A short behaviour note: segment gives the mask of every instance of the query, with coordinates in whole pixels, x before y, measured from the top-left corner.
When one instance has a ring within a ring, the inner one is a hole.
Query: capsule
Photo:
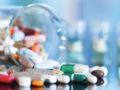
[[[87,77],[86,78],[85,74],[81,74],[80,73],[76,74],[72,74],[71,77],[71,81],[72,81],[75,82],[73,81],[78,82],[82,82],[86,81]]]
[[[60,68],[60,70],[64,72],[65,73],[88,73],[89,71],[89,67],[87,65],[77,64],[63,64]]]
[[[0,81],[1,83],[5,83],[9,84],[14,82],[15,81],[15,77],[7,75],[1,74],[0,75]]]
[[[90,73],[86,74],[86,75],[88,83],[95,84],[96,84],[98,80],[96,76],[95,76]]]
[[[19,61],[24,67],[28,68],[32,68],[34,65],[35,64],[26,57],[21,55],[20,56]]]

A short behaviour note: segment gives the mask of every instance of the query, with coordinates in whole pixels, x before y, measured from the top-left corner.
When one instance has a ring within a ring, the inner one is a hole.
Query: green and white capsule
[[[60,70],[64,72],[65,73],[88,73],[89,71],[89,67],[87,65],[77,64],[63,64],[62,66],[61,64]]]

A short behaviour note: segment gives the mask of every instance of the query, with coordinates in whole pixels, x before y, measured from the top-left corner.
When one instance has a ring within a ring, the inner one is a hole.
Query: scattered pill
[[[12,39],[15,41],[21,41],[25,38],[25,34],[21,31],[17,31],[13,34]]]
[[[87,77],[86,78],[85,74],[80,73],[76,74],[77,73],[71,75],[71,81],[76,82],[77,81],[78,82],[82,82],[86,81]]]
[[[3,83],[11,84],[12,83],[15,81],[15,77],[13,76],[6,75],[2,74],[0,74],[0,82]]]
[[[66,84],[70,82],[70,77],[66,75],[56,75],[58,83],[61,83]]]
[[[18,82],[19,86],[27,87],[31,86],[31,78],[26,76],[21,76],[17,78],[18,80]]]
[[[99,68],[99,66],[95,66],[91,67],[89,71],[92,72],[92,71],[100,69]]]
[[[73,65],[75,64],[64,64],[60,67],[61,71],[63,71],[65,73],[88,73],[89,71],[89,67],[86,65],[84,65],[80,64],[82,65],[77,64]]]
[[[34,65],[35,64],[26,57],[21,55],[20,56],[19,61],[24,67],[28,68],[32,68]]]
[[[42,80],[32,80],[32,86],[35,86],[40,87],[44,85],[44,84]]]
[[[108,69],[105,67],[103,66],[98,69],[104,72],[104,76],[107,76],[108,72]]]
[[[88,83],[94,84],[97,83],[97,77],[89,73],[87,74],[86,75]]]
[[[28,59],[33,61],[35,65],[36,64],[43,62],[43,60],[41,56],[31,50],[30,50],[26,48],[22,48],[19,50],[19,54],[24,56],[28,58]]]
[[[104,77],[104,72],[100,70],[95,70],[90,73],[98,78],[100,78]]]

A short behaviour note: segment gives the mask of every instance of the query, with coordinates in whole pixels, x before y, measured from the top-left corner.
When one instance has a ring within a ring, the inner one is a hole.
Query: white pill
[[[52,83],[50,84],[55,83],[57,82],[57,80],[56,76],[50,75],[43,75],[42,74],[41,79],[43,82]]]
[[[15,41],[21,41],[25,38],[25,34],[21,31],[17,31],[13,34],[12,39]]]
[[[31,78],[26,76],[21,76],[17,78],[18,80],[19,87],[20,86],[28,87],[31,86]]]
[[[56,78],[57,76],[57,81],[60,83],[66,84],[70,82],[70,80],[69,76],[65,75],[57,75]]]
[[[96,79],[98,78],[93,75],[89,73],[87,74],[86,75],[88,82],[93,84],[97,83],[98,80]]]
[[[32,68],[34,65],[35,64],[26,57],[21,55],[20,56],[19,62],[25,67],[28,68]]]
[[[90,72],[94,71],[99,69],[99,66],[94,66],[90,68]]]
[[[108,72],[108,69],[106,67],[102,66],[103,67],[99,67],[99,71],[100,70],[104,72],[104,76],[107,76]]]
[[[81,64],[76,64],[74,67],[74,72],[77,73],[88,73],[89,71],[89,67],[86,65],[81,65],[83,64],[79,65]]]
[[[42,57],[38,54],[34,52],[33,51],[26,48],[22,48],[19,50],[19,54],[24,56],[28,58],[28,59],[33,61],[35,65],[36,64],[43,62],[43,61]]]

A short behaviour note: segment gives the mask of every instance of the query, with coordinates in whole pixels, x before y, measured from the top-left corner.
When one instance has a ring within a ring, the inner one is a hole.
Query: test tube
[[[67,39],[66,48],[67,46],[67,61],[65,62],[70,63],[85,63],[84,48],[84,44],[83,39],[84,41],[85,27],[86,23],[83,21],[79,21],[78,23],[74,25],[72,29],[68,32]]]
[[[104,62],[108,62],[107,63],[109,62],[104,60],[107,60],[108,44],[109,32],[109,22],[94,22],[92,25],[92,35],[93,33],[92,38],[93,42],[92,43],[93,54],[93,58],[92,61],[93,65],[100,65],[100,66],[104,64]]]

